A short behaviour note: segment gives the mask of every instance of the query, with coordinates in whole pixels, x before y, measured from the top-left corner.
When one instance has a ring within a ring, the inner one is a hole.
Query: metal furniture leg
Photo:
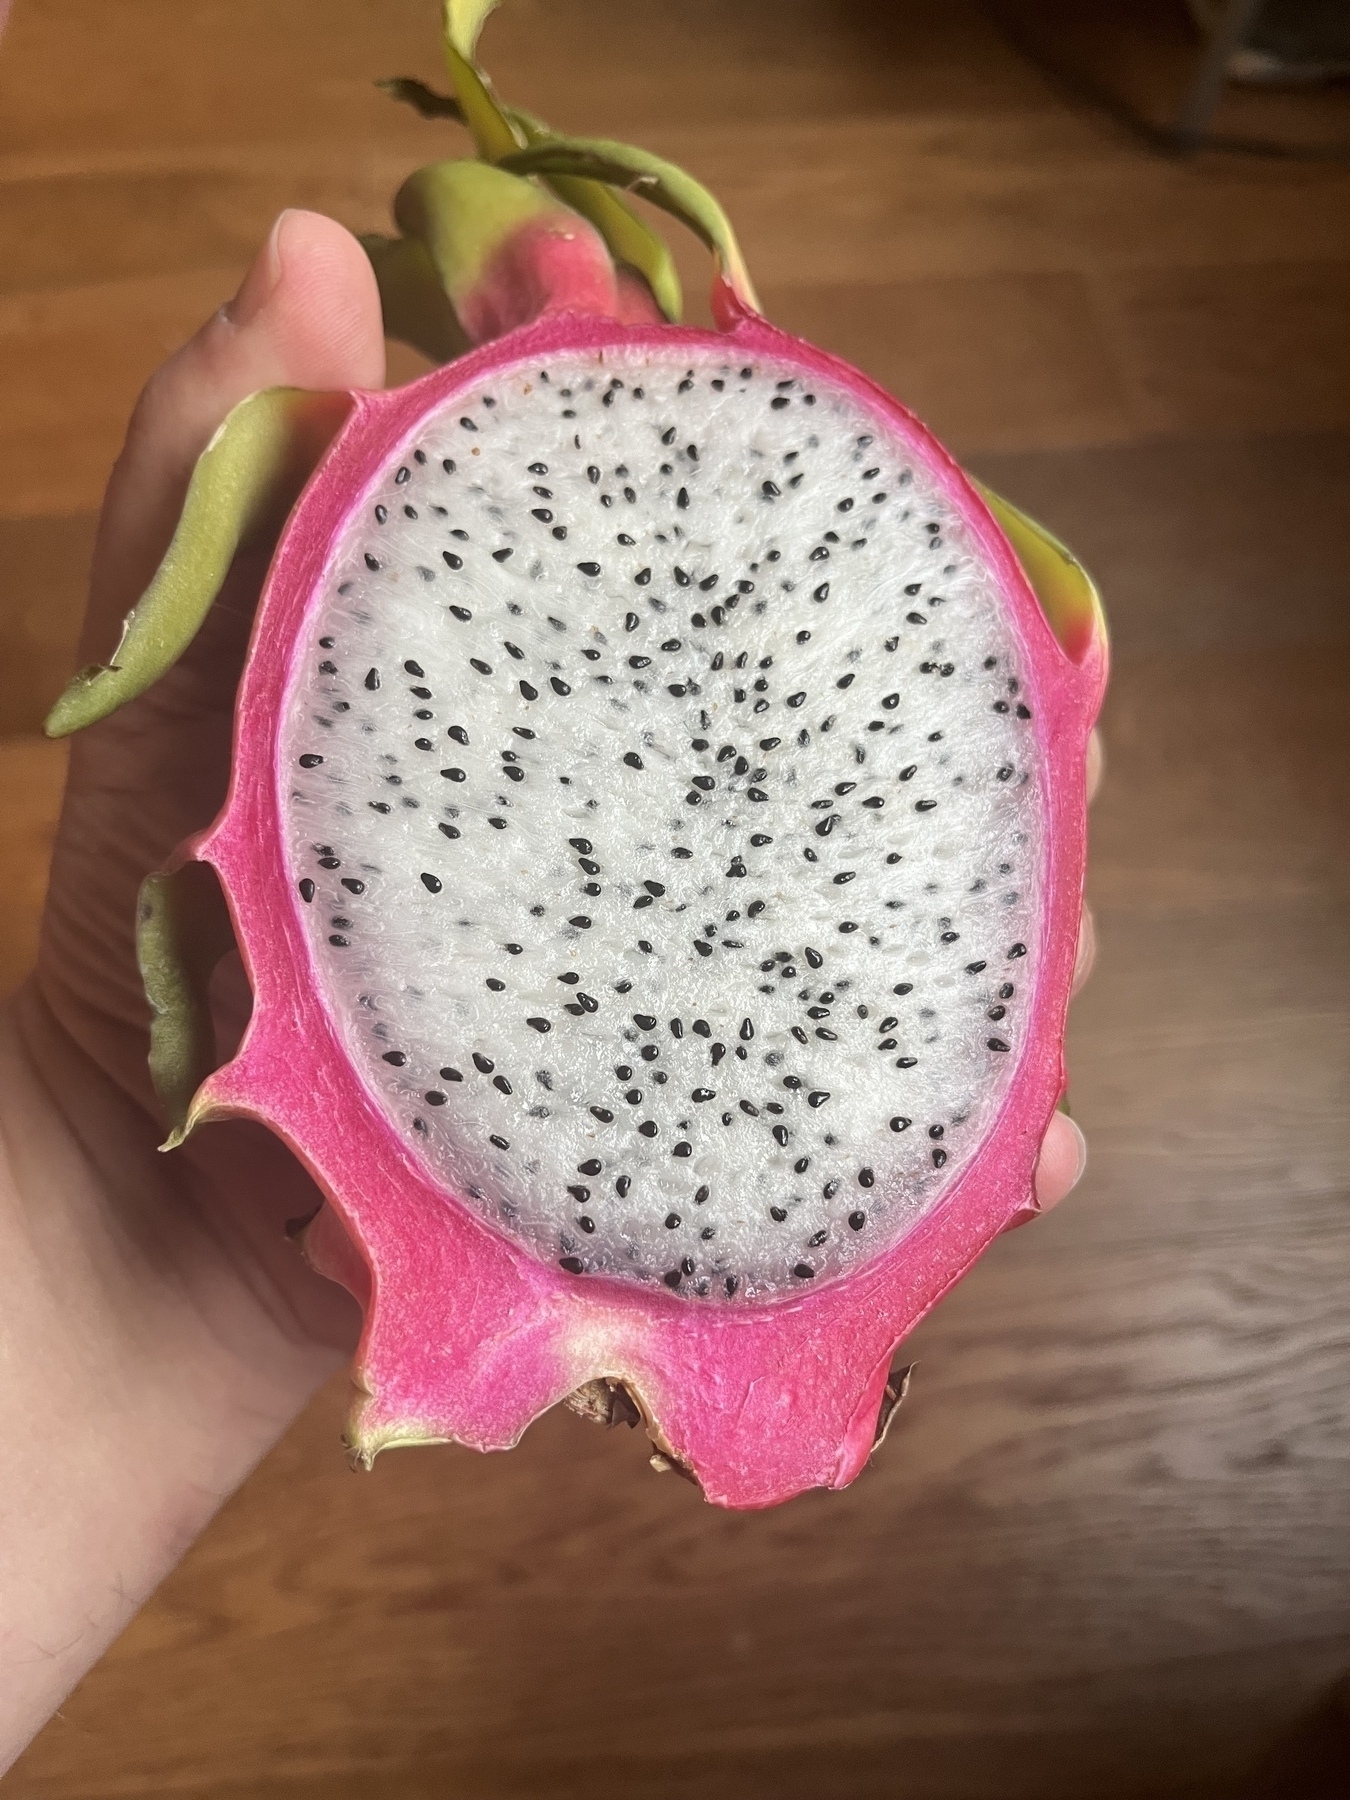
[[[1222,93],[1229,56],[1238,48],[1263,9],[1265,0],[1230,0],[1223,17],[1215,28],[1170,134],[1179,148],[1192,151],[1201,148],[1207,137],[1210,124]]]

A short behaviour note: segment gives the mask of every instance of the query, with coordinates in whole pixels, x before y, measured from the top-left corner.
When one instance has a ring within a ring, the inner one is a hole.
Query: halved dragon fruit
[[[85,672],[56,711],[51,729],[71,730],[144,688],[193,634],[248,516],[339,426],[278,543],[239,697],[233,786],[223,816],[145,889],[141,958],[156,1019],[154,1067],[175,1131],[226,1113],[263,1119],[294,1147],[328,1196],[306,1249],[366,1305],[352,1443],[366,1459],[388,1444],[440,1440],[506,1448],[542,1410],[579,1391],[603,1412],[635,1402],[660,1451],[724,1504],[751,1507],[853,1479],[875,1444],[896,1344],[998,1233],[1029,1210],[1037,1151],[1057,1100],[1083,874],[1085,747],[1106,674],[1100,608],[1078,564],[1020,513],[974,487],[916,419],[857,372],[762,319],[721,211],[680,172],[622,146],[566,141],[498,106],[471,63],[474,29],[451,11],[451,68],[486,161],[422,170],[399,197],[404,236],[372,247],[390,315],[414,337],[505,334],[399,391],[336,397],[261,395],[240,408],[199,465],[178,537],[109,670]],[[664,253],[603,184],[635,181],[702,232],[719,255],[714,331],[678,327]],[[185,918],[203,862],[218,873],[256,1001],[236,1058],[214,1071],[205,979],[230,935]]]

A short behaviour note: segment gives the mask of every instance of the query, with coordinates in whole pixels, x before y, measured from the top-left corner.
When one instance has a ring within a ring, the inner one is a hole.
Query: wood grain
[[[1350,169],[1323,164],[1156,160],[1019,60],[979,6],[808,0],[509,0],[486,41],[501,86],[564,124],[636,135],[720,185],[777,318],[851,357],[916,404],[987,477],[1069,536],[1103,580],[1118,647],[1091,879],[1103,950],[1070,1032],[1071,1103],[1093,1146],[1088,1178],[1060,1214],[1004,1239],[915,1336],[916,1382],[882,1453],[852,1491],[733,1518],[648,1467],[642,1438],[552,1414],[505,1458],[441,1449],[383,1458],[369,1478],[348,1472],[338,1444],[343,1383],[300,1420],[6,1781],[14,1800],[442,1800],[658,1800],[767,1794],[796,1800],[1343,1800],[1350,1791],[1350,1404],[1347,1400],[1350,1120],[1347,781],[1350,525]],[[229,292],[278,206],[320,205],[355,227],[378,224],[401,174],[457,140],[390,107],[368,84],[386,72],[437,78],[431,1],[21,0],[0,59],[0,732],[32,732],[69,656],[98,496],[136,388],[159,358]],[[1020,9],[1146,106],[1163,107],[1193,53],[1181,8],[1143,0],[1107,9],[1025,0]],[[0,747],[6,978],[30,956],[60,754],[17,735]],[[1315,133],[1346,123],[1345,94],[1230,98],[1233,127]]]

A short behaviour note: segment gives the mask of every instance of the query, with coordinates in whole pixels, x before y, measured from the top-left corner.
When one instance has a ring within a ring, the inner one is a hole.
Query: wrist
[[[218,1193],[156,1153],[154,1123],[61,1029],[31,986],[0,1014],[0,1362],[6,1386],[7,1454],[0,1486],[0,1769],[120,1629],[333,1366],[339,1351],[309,1336],[249,1257],[225,1210],[210,1212]]]

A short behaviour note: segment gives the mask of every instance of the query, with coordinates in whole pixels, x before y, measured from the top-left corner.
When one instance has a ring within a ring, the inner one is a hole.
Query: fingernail
[[[257,255],[235,296],[223,309],[224,317],[235,327],[244,327],[251,323],[263,309],[278,285],[282,272],[281,239],[290,213],[289,209],[279,215],[265,243]]]
[[[1072,1130],[1077,1141],[1077,1160],[1073,1183],[1074,1187],[1078,1184],[1086,1171],[1088,1160],[1088,1148],[1085,1136],[1075,1120],[1066,1113],[1064,1117]]]

